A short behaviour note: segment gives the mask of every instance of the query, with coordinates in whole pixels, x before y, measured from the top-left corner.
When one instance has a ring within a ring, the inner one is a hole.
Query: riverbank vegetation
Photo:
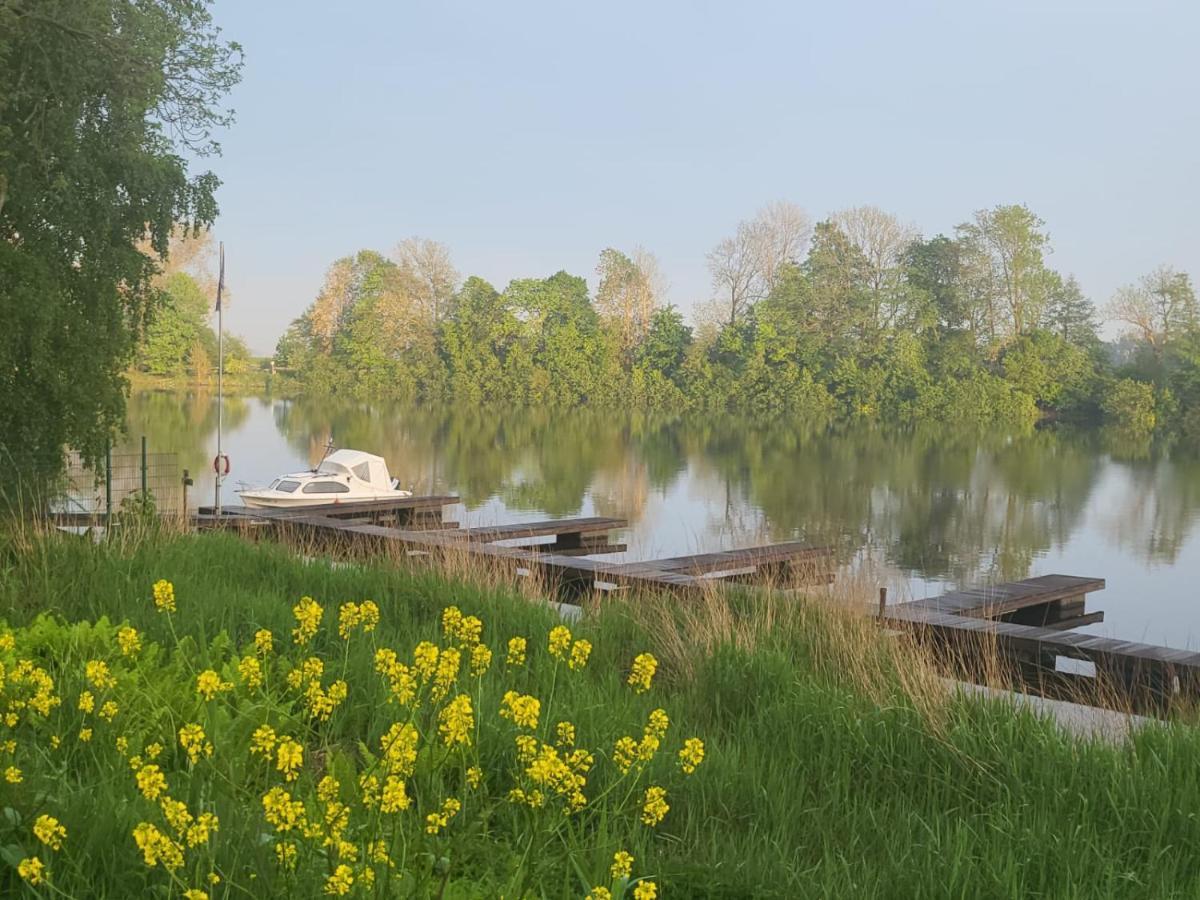
[[[979,210],[950,234],[924,238],[894,216],[869,206],[844,210],[811,227],[804,211],[782,202],[766,208],[708,254],[714,297],[691,324],[664,300],[665,286],[653,254],[606,249],[600,256],[594,296],[583,278],[562,272],[543,279],[515,279],[501,291],[476,276],[460,283],[446,247],[425,240],[405,240],[390,257],[370,250],[334,262],[315,301],[278,342],[276,358],[310,390],[379,398],[606,406],[733,411],[753,414],[1021,424],[1048,418],[1110,423],[1141,434],[1165,426],[1200,433],[1200,310],[1188,275],[1164,266],[1124,289],[1102,311],[1128,331],[1120,343],[1104,343],[1098,333],[1100,314],[1074,278],[1049,268],[1049,238],[1042,220],[1022,205]]]
[[[195,897],[349,895],[496,896],[593,897],[712,896],[1193,896],[1200,884],[1195,731],[1182,725],[1147,728],[1121,746],[1070,738],[1026,710],[953,697],[897,643],[882,640],[868,621],[816,603],[711,597],[689,604],[653,598],[608,603],[567,627],[550,608],[507,587],[379,562],[334,566],[228,536],[158,537],[96,545],[77,537],[7,536],[1,545],[0,656],[5,668],[4,815],[0,820],[0,882],[6,894],[128,896],[131,891]],[[631,745],[648,758],[621,774]]]

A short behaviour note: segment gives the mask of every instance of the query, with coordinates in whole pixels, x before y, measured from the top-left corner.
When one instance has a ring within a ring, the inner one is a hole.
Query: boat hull
[[[251,508],[299,508],[322,507],[390,499],[402,499],[412,496],[409,491],[400,491],[355,495],[340,494],[336,499],[327,497],[299,497],[276,491],[247,491],[239,494],[244,506]]]

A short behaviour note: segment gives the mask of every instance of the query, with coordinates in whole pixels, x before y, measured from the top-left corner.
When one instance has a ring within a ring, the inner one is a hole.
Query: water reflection
[[[469,509],[494,518],[594,514],[626,516],[632,523],[628,543],[645,554],[693,552],[771,539],[803,538],[834,542],[845,559],[867,546],[905,575],[931,583],[974,583],[1025,577],[1061,560],[1096,559],[1115,569],[1111,556],[1147,566],[1180,566],[1200,557],[1200,459],[1161,446],[1123,443],[1119,436],[1061,431],[982,435],[932,427],[899,430],[875,426],[818,427],[799,422],[754,423],[730,418],[687,420],[588,410],[415,408],[308,399],[234,398],[225,401],[226,445],[238,464],[240,479],[262,483],[285,469],[307,467],[320,458],[328,441],[383,454],[400,481],[422,492],[456,491]],[[206,472],[215,438],[216,406],[211,394],[143,392],[130,400],[130,439],[145,432],[153,449],[180,452],[182,466]]]

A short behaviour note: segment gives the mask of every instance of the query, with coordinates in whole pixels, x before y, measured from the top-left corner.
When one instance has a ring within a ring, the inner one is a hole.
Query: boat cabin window
[[[280,482],[280,479],[276,479],[270,484],[269,489],[273,490],[277,488]]]
[[[314,481],[304,485],[302,492],[306,494],[315,493],[342,493],[349,492],[350,489],[348,485],[330,481]]]
[[[291,493],[295,491],[299,485],[299,481],[289,480],[279,480],[275,486],[275,489],[284,492]]]
[[[352,470],[357,477],[363,481],[370,482],[369,463],[364,461],[352,467]]]

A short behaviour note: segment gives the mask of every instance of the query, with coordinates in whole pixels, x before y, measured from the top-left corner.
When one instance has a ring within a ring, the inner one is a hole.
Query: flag
[[[222,308],[222,295],[224,279],[224,258],[223,241],[219,246],[219,275],[214,312],[220,312]]]

